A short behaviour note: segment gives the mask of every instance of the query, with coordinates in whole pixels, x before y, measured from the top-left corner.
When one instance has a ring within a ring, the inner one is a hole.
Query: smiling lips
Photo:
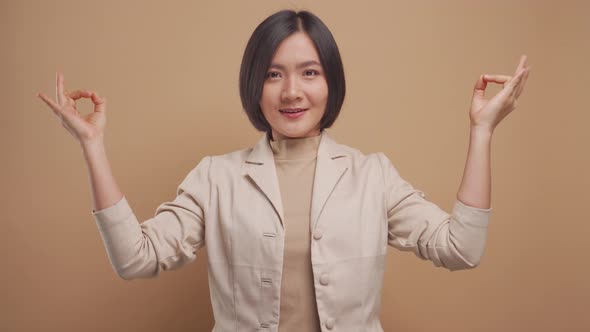
[[[298,113],[306,110],[308,109],[300,108],[289,108],[287,109],[283,109],[279,110],[280,112],[285,113]]]
[[[290,119],[297,119],[303,116],[308,109],[300,108],[289,108],[287,109],[281,109],[279,110],[282,115]]]

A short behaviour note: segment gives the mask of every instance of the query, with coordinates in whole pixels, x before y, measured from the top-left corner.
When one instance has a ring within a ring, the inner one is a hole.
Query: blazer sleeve
[[[384,176],[388,231],[388,244],[402,251],[410,251],[420,258],[432,261],[435,266],[445,268],[451,271],[473,268],[479,265],[484,252],[487,235],[487,229],[492,209],[482,209],[466,205],[456,199],[451,213],[449,214],[433,203],[425,199],[425,194],[403,179],[391,162],[383,153],[379,153],[379,158],[384,171]]]
[[[138,278],[152,278],[158,276],[161,270],[173,270],[181,267],[195,259],[197,250],[205,244],[205,220],[206,208],[209,202],[209,195],[211,186],[209,174],[211,163],[211,156],[206,156],[188,174],[177,188],[175,200],[162,203],[157,208],[154,217],[147,220],[140,224],[128,203],[125,196],[117,203],[99,211],[91,210],[105,246],[111,264],[116,273],[122,278],[128,280]]]

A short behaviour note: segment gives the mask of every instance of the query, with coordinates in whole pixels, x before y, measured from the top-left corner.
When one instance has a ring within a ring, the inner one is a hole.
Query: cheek
[[[268,113],[268,109],[270,105],[271,105],[269,95],[268,97],[268,92],[266,88],[263,88],[262,94],[260,99],[259,101],[259,105],[263,113],[264,114]]]
[[[318,83],[318,84],[314,90],[313,97],[316,103],[323,103],[327,102],[328,94],[328,88],[326,82],[321,82],[323,83]]]
[[[266,103],[268,98],[267,96],[268,94],[268,89],[265,87],[263,87],[262,94],[261,93],[260,103],[261,105]]]
[[[261,97],[260,102],[261,105],[273,105],[275,102],[276,92],[273,90],[277,90],[271,86],[265,85],[263,88]]]

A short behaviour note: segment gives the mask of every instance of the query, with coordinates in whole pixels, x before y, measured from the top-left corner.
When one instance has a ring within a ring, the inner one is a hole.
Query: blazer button
[[[318,230],[314,233],[313,238],[316,240],[318,240],[322,238],[322,232],[319,230]]]
[[[325,323],[327,329],[331,330],[334,326],[335,322],[335,319],[331,317],[327,319]]]
[[[320,278],[320,284],[326,286],[324,285],[328,285],[329,281],[329,278],[327,274],[323,274]]]

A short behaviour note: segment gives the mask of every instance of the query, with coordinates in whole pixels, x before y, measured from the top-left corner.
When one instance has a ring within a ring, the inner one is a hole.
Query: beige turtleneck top
[[[274,155],[275,163],[284,210],[285,230],[284,258],[280,298],[280,308],[279,331],[285,332],[296,331],[321,331],[316,302],[311,257],[310,215],[311,207],[312,189],[315,172],[317,153],[321,135],[311,137],[268,140]]]

